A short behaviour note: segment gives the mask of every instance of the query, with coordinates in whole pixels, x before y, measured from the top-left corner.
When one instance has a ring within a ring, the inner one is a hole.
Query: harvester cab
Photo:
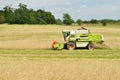
[[[69,37],[70,33],[70,30],[66,30],[62,31],[64,39],[65,42]]]
[[[83,30],[77,29],[79,30],[63,30],[62,32],[64,37],[64,41],[66,41],[71,37],[75,37],[75,35],[80,35],[81,34],[86,35],[90,33],[89,30]],[[80,37],[77,38],[80,39]]]
[[[94,43],[103,43],[104,42],[104,38],[103,35],[97,34],[91,34],[90,31],[84,28],[79,28],[81,29],[73,30],[64,30],[62,31],[65,43],[59,43],[55,41],[54,43],[53,41],[52,48],[55,49],[62,49],[66,48],[70,50],[72,50],[78,48],[83,48],[84,47],[90,50],[93,50],[94,48]]]

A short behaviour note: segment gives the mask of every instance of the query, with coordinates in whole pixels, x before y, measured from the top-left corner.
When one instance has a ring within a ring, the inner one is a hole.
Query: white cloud
[[[76,19],[78,16],[79,18],[88,19],[96,18],[97,19],[105,19],[103,18],[110,19],[119,19],[120,17],[120,5],[118,4],[109,4],[105,5],[101,5],[93,6],[89,6],[84,9],[82,9],[82,7],[79,9],[77,9],[76,13],[80,15],[77,15]]]
[[[80,8],[86,8],[88,6],[84,4],[80,6],[82,7]]]
[[[71,5],[71,2],[65,2],[66,5]]]

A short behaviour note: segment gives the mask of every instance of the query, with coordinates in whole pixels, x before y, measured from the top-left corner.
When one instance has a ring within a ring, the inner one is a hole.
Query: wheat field
[[[0,25],[0,48],[17,49],[34,49],[39,48],[37,49],[43,48],[41,49],[46,48],[51,48],[51,45],[53,41],[64,42],[63,40],[62,31],[63,30],[68,30],[77,29],[81,27],[84,27],[90,30],[92,32],[90,33],[103,34],[105,38],[105,45],[106,45],[105,47],[113,49],[120,49],[120,43],[119,45],[120,39],[120,27],[115,25],[109,25],[105,27],[104,27],[100,25],[96,26],[92,25],[74,26],[68,26],[52,25],[11,25],[3,24],[5,25]]]
[[[69,59],[65,60],[39,60],[41,61],[32,60],[34,61],[26,60],[25,59],[21,61],[17,61],[11,60],[12,61],[5,60],[1,62],[1,59],[0,62],[0,80],[119,80],[120,78],[120,68],[119,70],[120,64],[120,60],[99,60],[89,59],[73,60]]]
[[[4,25],[0,25],[0,80],[120,80],[120,68],[119,70],[120,64],[120,29],[119,25],[109,25],[104,27],[100,25],[85,25],[79,26],[49,25],[14,25],[2,24]],[[105,43],[102,45],[97,45],[95,46],[99,49],[95,49],[94,51],[82,50],[75,50],[71,51],[65,50],[57,51],[51,50],[51,43],[56,40],[56,41],[63,42],[63,37],[61,31],[66,29],[69,30],[76,29],[80,27],[83,27],[88,28],[91,32],[92,33],[103,34],[105,38]]]

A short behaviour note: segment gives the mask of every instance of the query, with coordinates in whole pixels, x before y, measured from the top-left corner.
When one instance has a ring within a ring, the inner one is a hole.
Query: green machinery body
[[[62,49],[66,48],[70,50],[72,50],[78,48],[84,48],[84,47],[89,49],[90,50],[94,49],[94,43],[100,43],[100,44],[104,42],[104,38],[103,35],[99,34],[92,34],[88,31],[90,30],[85,29],[82,29],[78,30],[64,30],[62,31],[65,43],[57,43],[52,45],[52,48],[55,49],[59,50]]]

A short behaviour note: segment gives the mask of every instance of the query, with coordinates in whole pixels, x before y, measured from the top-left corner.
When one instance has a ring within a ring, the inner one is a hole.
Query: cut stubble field
[[[120,69],[119,71],[120,63],[120,29],[119,25],[109,25],[104,27],[100,25],[83,25],[81,26],[87,28],[92,32],[90,33],[94,33],[103,34],[105,38],[105,42],[103,45],[99,45],[95,44],[96,48],[95,50],[91,51],[90,51],[86,49],[79,49],[70,51],[68,50],[52,50],[51,47],[51,43],[54,41],[63,42],[62,30],[76,29],[80,27],[78,26],[70,26],[50,25],[12,25],[2,24],[4,25],[0,25],[0,80],[120,80]]]
[[[65,60],[31,60],[25,60],[25,59],[21,61],[13,60],[7,60],[1,61],[0,59],[0,79],[3,80],[119,80],[120,78],[120,68],[119,70],[120,64],[120,60],[99,60],[89,59],[91,60],[85,59],[73,60],[69,59]]]

